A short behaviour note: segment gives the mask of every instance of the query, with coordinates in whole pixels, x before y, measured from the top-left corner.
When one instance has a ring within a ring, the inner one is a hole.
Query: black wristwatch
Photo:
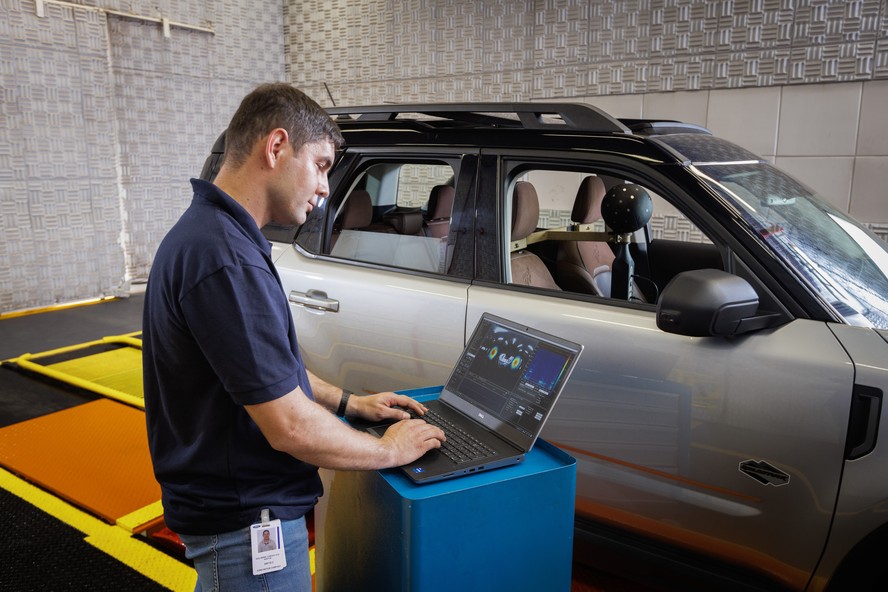
[[[345,389],[343,389],[341,398],[339,406],[335,414],[340,417],[345,417],[346,411],[347,406],[349,398],[352,394],[352,392]]]

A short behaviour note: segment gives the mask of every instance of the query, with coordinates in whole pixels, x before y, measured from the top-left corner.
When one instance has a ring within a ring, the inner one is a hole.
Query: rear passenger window
[[[449,164],[436,162],[385,162],[371,165],[354,182],[345,200],[340,205],[334,221],[329,254],[334,257],[434,273],[447,273],[451,251],[448,247],[449,229],[454,197],[453,183],[455,171]]]

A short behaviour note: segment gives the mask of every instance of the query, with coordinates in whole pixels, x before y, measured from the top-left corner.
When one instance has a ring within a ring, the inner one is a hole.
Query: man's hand
[[[372,421],[378,421],[388,419],[399,420],[412,417],[405,409],[409,409],[417,416],[423,416],[427,409],[413,398],[403,395],[399,395],[392,392],[386,392],[373,395],[353,395],[349,399],[345,414],[350,417],[356,417]]]
[[[419,419],[402,420],[390,426],[380,440],[391,453],[391,466],[400,466],[414,461],[433,448],[439,448],[445,439],[444,434],[440,429]]]

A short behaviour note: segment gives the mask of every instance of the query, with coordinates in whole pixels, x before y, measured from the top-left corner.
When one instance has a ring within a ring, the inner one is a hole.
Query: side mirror
[[[699,269],[678,273],[664,289],[658,302],[657,311],[657,327],[666,332],[695,337],[712,336],[731,336],[756,330],[766,327],[777,315],[756,315],[760,300],[752,286],[745,279],[717,269]]]

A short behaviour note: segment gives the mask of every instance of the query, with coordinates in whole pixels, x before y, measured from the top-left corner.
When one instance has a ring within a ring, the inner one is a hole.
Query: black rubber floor
[[[62,410],[96,399],[98,396],[77,388],[64,385],[33,373],[24,373],[11,364],[5,363],[0,366],[0,428]]]
[[[33,354],[100,339],[105,336],[120,335],[141,330],[144,294],[134,294],[132,296],[84,306],[8,318],[0,318],[0,360],[5,360],[27,353]]]
[[[84,540],[85,535],[6,491],[0,488],[0,521],[4,535],[0,539],[0,592],[47,591],[63,592],[109,590],[148,592],[166,590],[163,587],[97,549]]]

